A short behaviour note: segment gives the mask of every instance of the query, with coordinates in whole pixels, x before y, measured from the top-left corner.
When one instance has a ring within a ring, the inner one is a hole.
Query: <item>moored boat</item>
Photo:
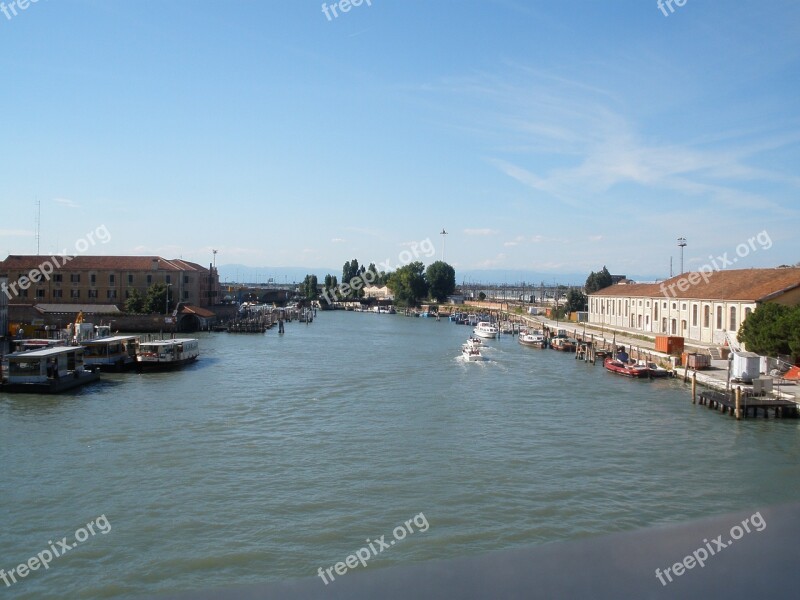
[[[520,345],[536,348],[545,348],[547,344],[546,339],[542,331],[536,330],[532,331],[529,331],[525,333],[521,333],[518,338],[518,341]]]
[[[183,366],[197,359],[199,355],[199,343],[197,339],[191,338],[176,338],[144,342],[140,342],[137,354],[137,369],[168,369]]]
[[[138,340],[137,336],[120,335],[92,339],[81,342],[84,349],[84,362],[87,367],[96,367],[105,371],[119,371],[133,367],[136,363],[136,359]]]
[[[554,338],[550,341],[550,345],[552,349],[561,351],[566,352],[575,352],[577,346],[577,342],[574,338],[570,338],[558,336]]]
[[[608,357],[604,361],[604,365],[607,370],[613,373],[634,378],[645,378],[649,376],[649,371],[648,367],[643,365],[633,364],[619,358]]]
[[[84,348],[80,346],[61,346],[14,353],[7,355],[8,369],[0,386],[0,391],[12,393],[40,393],[45,394],[62,392],[99,379],[97,372],[84,369]]]
[[[497,338],[499,334],[499,330],[497,326],[488,322],[479,322],[475,328],[474,327],[473,333],[478,336],[483,338],[492,339]]]

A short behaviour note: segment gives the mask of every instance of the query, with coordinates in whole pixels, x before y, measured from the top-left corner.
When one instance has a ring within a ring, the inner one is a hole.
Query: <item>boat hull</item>
[[[182,359],[171,361],[153,361],[149,360],[141,361],[143,360],[137,361],[136,366],[137,370],[144,371],[169,370],[181,368],[197,360],[198,356],[193,356]]]
[[[99,380],[99,373],[92,371],[85,371],[76,375],[74,374],[60,377],[56,379],[49,379],[45,382],[39,383],[3,383],[0,387],[0,391],[8,393],[56,394]]]
[[[616,360],[608,358],[604,362],[604,367],[610,372],[615,374],[632,378],[645,378],[649,377],[649,369],[638,367],[634,365],[626,365]]]

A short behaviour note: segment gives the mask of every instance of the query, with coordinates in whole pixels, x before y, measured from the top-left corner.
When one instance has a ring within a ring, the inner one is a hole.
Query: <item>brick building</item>
[[[7,282],[0,291],[9,304],[116,304],[120,309],[135,288],[143,297],[152,285],[158,283],[171,286],[172,300],[202,307],[214,306],[219,298],[219,281],[217,269],[210,265],[206,268],[198,264],[178,259],[169,260],[156,256],[83,256],[9,255],[0,265],[0,276],[7,276]]]

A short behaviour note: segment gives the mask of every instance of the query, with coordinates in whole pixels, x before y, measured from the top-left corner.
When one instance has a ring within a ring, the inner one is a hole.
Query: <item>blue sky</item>
[[[0,12],[0,76],[3,155],[0,168],[0,253],[35,253],[36,201],[41,201],[41,252],[60,251],[103,224],[112,241],[89,249],[96,254],[158,254],[208,264],[217,248],[217,264],[285,267],[330,266],[335,273],[346,259],[394,262],[410,242],[431,239],[441,257],[441,228],[447,229],[446,258],[460,273],[484,268],[504,272],[582,273],[607,265],[612,272],[667,277],[671,255],[678,270],[677,237],[686,237],[686,268],[696,268],[766,230],[772,243],[741,258],[739,266],[772,266],[800,261],[800,168],[800,5],[789,1],[687,2],[665,18],[655,1],[373,0],[328,21],[318,1],[174,1],[40,0],[8,19]]]

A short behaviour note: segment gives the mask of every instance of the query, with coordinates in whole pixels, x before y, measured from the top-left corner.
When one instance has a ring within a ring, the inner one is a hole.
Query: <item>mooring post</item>
[[[735,402],[736,418],[737,420],[741,419],[741,404],[742,390],[741,386],[737,386],[736,391]]]
[[[692,403],[695,404],[696,402],[696,396],[697,382],[696,371],[693,371],[691,392],[692,394]]]

